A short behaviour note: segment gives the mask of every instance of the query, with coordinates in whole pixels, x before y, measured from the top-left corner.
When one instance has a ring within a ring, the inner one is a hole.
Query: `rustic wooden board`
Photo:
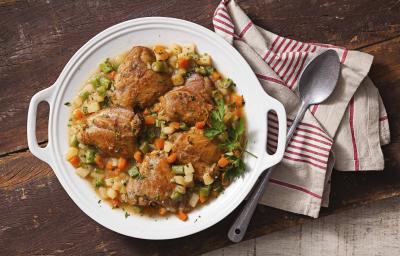
[[[26,116],[28,103],[33,94],[53,83],[68,60],[79,47],[97,33],[111,25],[132,18],[147,16],[171,16],[193,21],[210,28],[212,13],[218,1],[185,1],[181,0],[165,1],[40,1],[36,2],[0,1],[0,132],[0,242],[0,247],[3,255],[66,254],[77,254],[88,255],[96,253],[142,255],[150,254],[193,255],[227,245],[226,232],[236,212],[212,228],[182,239],[154,242],[125,237],[105,229],[83,214],[63,190],[50,168],[26,151],[27,144],[25,137]],[[300,1],[238,1],[245,10],[258,24],[284,36],[289,36],[300,40],[332,43],[371,53],[376,57],[370,75],[378,86],[388,110],[393,143],[385,147],[386,167],[385,172],[369,173],[334,173],[332,183],[332,202],[330,208],[323,210],[321,215],[328,215],[347,208],[400,194],[400,157],[399,130],[400,126],[399,105],[400,87],[400,4],[396,1],[377,1],[357,0],[350,3],[344,0],[336,1]],[[247,239],[298,224],[311,219],[259,205],[247,235]],[[46,129],[47,112],[43,104],[38,120],[38,140],[44,144],[47,139]]]

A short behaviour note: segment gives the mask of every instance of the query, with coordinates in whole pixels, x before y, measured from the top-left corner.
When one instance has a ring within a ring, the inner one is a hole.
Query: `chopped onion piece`
[[[211,177],[209,173],[205,173],[203,176],[203,181],[205,185],[209,185],[213,183],[214,181],[213,177]]]
[[[85,168],[80,167],[76,169],[76,172],[80,177],[85,178],[90,172],[91,171]]]
[[[193,208],[195,208],[199,200],[199,195],[195,193],[193,193],[189,201],[189,205]]]

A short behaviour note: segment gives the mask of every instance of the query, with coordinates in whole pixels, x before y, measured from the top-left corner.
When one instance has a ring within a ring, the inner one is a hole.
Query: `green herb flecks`
[[[241,118],[232,125],[232,127],[229,127],[227,131],[228,135],[228,137],[226,141],[220,145],[223,149],[229,152],[231,152],[236,149],[240,149],[242,148],[241,139],[243,134],[245,130],[245,124],[243,119]]]
[[[230,160],[230,164],[222,170],[225,173],[224,178],[225,179],[229,182],[230,182],[237,177],[238,177],[244,174],[245,170],[245,165],[242,159],[241,160],[241,156],[237,157],[233,155],[228,156],[226,157]]]
[[[206,129],[204,133],[204,134],[207,138],[212,139],[216,136],[226,131],[226,126],[224,122],[225,109],[223,100],[221,99],[216,99],[216,109],[214,109],[211,113],[210,117],[210,121],[211,127]]]

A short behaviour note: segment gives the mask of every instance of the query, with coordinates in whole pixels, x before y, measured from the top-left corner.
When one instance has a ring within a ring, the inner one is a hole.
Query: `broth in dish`
[[[236,94],[234,82],[219,72],[213,65],[211,56],[205,53],[198,53],[194,44],[182,45],[175,44],[170,46],[156,45],[152,47],[135,46],[127,53],[105,60],[88,80],[71,103],[65,103],[72,109],[69,121],[69,148],[66,157],[75,169],[77,174],[90,182],[102,200],[110,202],[113,207],[122,208],[128,212],[139,212],[163,215],[174,213],[184,222],[188,217],[187,213],[218,196],[237,177],[244,173],[245,167],[242,159],[245,151],[246,133],[243,96]]]

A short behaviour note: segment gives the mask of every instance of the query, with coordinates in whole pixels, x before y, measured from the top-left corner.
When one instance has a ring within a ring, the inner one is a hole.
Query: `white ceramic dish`
[[[266,94],[249,66],[238,52],[230,45],[215,33],[199,25],[186,21],[171,18],[153,17],[132,20],[121,23],[111,27],[98,34],[77,51],[67,64],[54,84],[50,87],[37,93],[31,100],[28,113],[27,131],[29,148],[34,155],[51,166],[60,182],[73,201],[90,217],[105,227],[122,234],[133,237],[147,239],[171,239],[185,236],[198,232],[211,226],[225,217],[237,207],[246,196],[263,170],[279,162],[282,158],[284,151],[286,127],[286,117],[284,107],[277,101]],[[216,67],[225,75],[233,79],[237,86],[239,93],[243,95],[246,102],[245,110],[247,115],[248,150],[259,157],[246,156],[245,161],[247,168],[246,174],[228,187],[225,192],[212,202],[189,213],[189,221],[183,222],[174,217],[166,217],[153,218],[137,215],[126,218],[120,210],[114,210],[107,204],[99,204],[97,195],[87,182],[76,175],[74,169],[64,158],[66,152],[68,148],[67,129],[67,124],[69,117],[69,108],[63,105],[66,101],[70,101],[97,66],[108,57],[117,55],[129,49],[135,45],[152,45],[158,43],[196,43],[199,52],[206,52],[210,54]],[[48,129],[48,145],[44,148],[39,147],[35,136],[36,114],[38,104],[43,101],[49,102],[50,110]],[[277,113],[279,120],[279,139],[277,152],[273,155],[267,155],[266,150],[266,144],[267,126],[266,115],[269,110],[273,110]]]

